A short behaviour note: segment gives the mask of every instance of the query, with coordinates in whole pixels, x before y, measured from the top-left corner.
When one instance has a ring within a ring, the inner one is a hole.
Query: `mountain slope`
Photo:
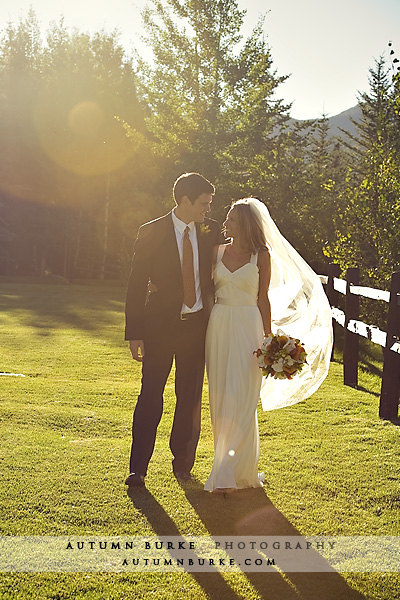
[[[352,120],[359,121],[361,120],[361,108],[357,105],[349,109],[331,117],[328,117],[329,129],[328,137],[334,137],[343,138],[347,136],[340,130],[342,129],[348,132],[352,135],[356,136],[357,132]],[[304,123],[307,121],[302,120],[290,119],[289,123]]]
[[[361,110],[358,104],[356,106],[349,109],[337,115],[333,116],[329,118],[329,135],[332,136],[342,137],[343,135],[339,128],[349,132],[352,136],[357,134],[356,129],[352,121],[361,121]]]

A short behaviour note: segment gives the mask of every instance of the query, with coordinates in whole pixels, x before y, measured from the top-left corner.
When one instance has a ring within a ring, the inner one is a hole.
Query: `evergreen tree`
[[[393,100],[394,88],[382,58],[376,62],[376,69],[370,71],[370,91],[360,95],[360,105],[362,113],[362,121],[358,126],[359,138],[350,155],[351,160],[346,185],[338,198],[339,209],[336,215],[336,238],[330,249],[330,255],[339,261],[343,269],[352,266],[360,266],[362,275],[371,279],[371,283],[377,287],[387,287],[391,274],[400,264],[400,206],[399,201],[400,183],[399,120],[394,108]]]
[[[309,183],[308,196],[304,204],[302,224],[310,242],[310,258],[318,264],[326,253],[327,249],[334,240],[334,230],[335,216],[339,208],[337,199],[344,185],[347,166],[346,157],[340,140],[329,135],[329,121],[326,114],[316,122],[314,134],[311,139],[309,158],[307,162],[308,179]],[[326,268],[321,265],[320,270],[326,272]]]
[[[150,64],[140,59],[137,64],[141,97],[148,108],[146,124],[151,135],[149,143],[155,156],[163,158],[159,174],[160,198],[171,185],[171,181],[183,171],[198,170],[217,184],[217,195],[214,203],[215,213],[220,219],[225,214],[227,202],[250,191],[256,178],[260,156],[272,151],[270,137],[279,119],[288,108],[273,97],[277,87],[285,78],[278,78],[271,68],[272,62],[269,49],[263,39],[261,23],[256,27],[252,35],[239,48],[244,12],[239,10],[236,0],[221,1],[217,0],[168,0],[164,2],[152,0],[143,14],[147,42],[155,58]]]

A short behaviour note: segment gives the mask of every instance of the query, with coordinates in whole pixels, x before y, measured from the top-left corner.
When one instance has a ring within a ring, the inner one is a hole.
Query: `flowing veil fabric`
[[[272,316],[272,331],[275,332],[279,328],[291,337],[298,338],[304,344],[307,354],[307,362],[302,371],[291,380],[276,380],[270,377],[264,377],[260,394],[263,408],[267,411],[292,405],[309,397],[318,389],[328,373],[333,341],[331,309],[319,277],[282,235],[272,219],[266,206],[260,200],[248,198],[240,201],[249,204],[252,212],[264,231],[271,255],[271,279],[269,294]]]

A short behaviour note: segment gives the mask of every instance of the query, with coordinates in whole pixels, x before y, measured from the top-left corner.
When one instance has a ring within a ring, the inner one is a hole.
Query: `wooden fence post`
[[[328,268],[328,281],[326,291],[329,302],[331,307],[338,307],[339,292],[334,289],[334,278],[340,278],[341,269],[339,265],[334,263],[329,263]],[[331,360],[333,360],[334,354],[335,341],[337,329],[337,323],[333,318],[332,322],[333,330],[333,344],[332,351]]]
[[[343,359],[344,365],[344,384],[353,387],[357,387],[358,383],[358,365],[359,343],[359,336],[346,328],[350,320],[359,320],[359,297],[350,293],[350,284],[359,285],[359,268],[347,268],[346,277],[347,284],[346,288],[345,305],[344,355]]]
[[[400,271],[392,274],[388,315],[386,345],[384,351],[384,363],[380,399],[379,416],[384,419],[391,420],[397,419],[400,388],[400,354],[390,350],[393,344],[400,339]]]

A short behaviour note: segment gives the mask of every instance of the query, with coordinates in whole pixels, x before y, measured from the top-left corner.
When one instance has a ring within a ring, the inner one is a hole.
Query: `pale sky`
[[[248,36],[261,14],[268,13],[265,22],[266,39],[271,49],[274,65],[278,75],[291,75],[289,81],[278,88],[277,96],[293,104],[291,116],[301,119],[321,117],[323,113],[332,116],[356,105],[358,92],[368,91],[368,69],[374,66],[374,59],[382,55],[389,57],[387,43],[392,40],[396,55],[400,59],[400,0],[238,0],[239,8],[248,10],[243,33]],[[76,26],[81,30],[93,32],[100,29],[111,30],[118,28],[121,33],[120,42],[129,50],[134,45],[140,46],[140,34],[141,26],[140,9],[147,0],[0,0],[0,26],[3,30],[8,21],[15,22],[27,13],[29,6],[33,7],[45,30],[50,20],[56,20],[64,14],[66,26]]]

